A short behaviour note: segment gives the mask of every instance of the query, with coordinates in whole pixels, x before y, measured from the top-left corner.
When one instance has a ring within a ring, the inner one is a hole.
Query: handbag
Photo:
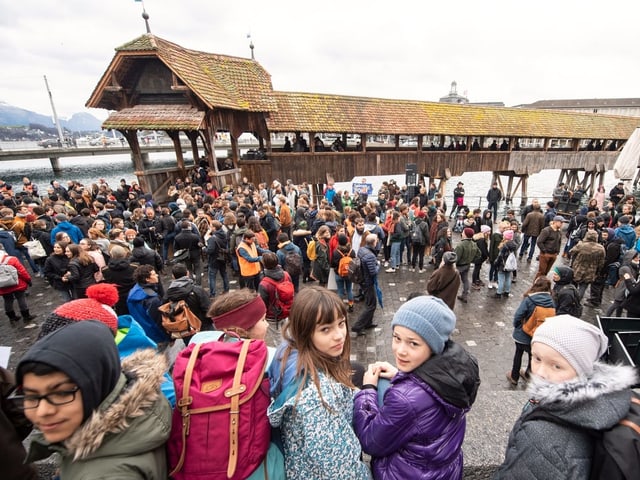
[[[47,255],[45,250],[42,244],[39,240],[31,240],[24,243],[24,247],[26,247],[28,251],[29,256],[34,260],[45,258]]]

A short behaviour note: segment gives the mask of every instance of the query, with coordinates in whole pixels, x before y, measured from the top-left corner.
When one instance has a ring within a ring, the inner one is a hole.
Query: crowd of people
[[[434,184],[420,185],[415,196],[394,182],[384,182],[374,201],[362,193],[340,192],[329,183],[320,199],[313,196],[309,185],[275,181],[254,186],[245,177],[239,185],[218,190],[200,167],[169,187],[169,201],[161,206],[135,182],[121,181],[115,189],[102,180],[89,187],[70,180],[65,187],[55,180],[42,192],[25,177],[20,189],[0,181],[0,263],[12,267],[17,276],[0,287],[10,325],[41,329],[40,338],[18,364],[15,381],[13,416],[38,429],[28,456],[29,462],[59,452],[61,478],[81,478],[85,471],[104,471],[104,478],[166,478],[173,466],[164,456],[172,447],[171,417],[181,393],[174,387],[163,351],[177,340],[163,323],[162,305],[183,302],[199,320],[198,333],[181,337],[187,350],[231,332],[231,337],[264,341],[269,323],[279,329],[282,343],[270,354],[266,370],[273,402],[265,412],[274,429],[267,456],[275,462],[257,467],[256,476],[268,468],[275,478],[319,478],[462,478],[465,417],[475,400],[480,380],[477,360],[449,338],[456,324],[456,302],[478,302],[473,293],[487,287],[495,299],[509,301],[520,262],[539,262],[534,281],[523,297],[513,319],[515,348],[513,365],[506,375],[509,383],[528,382],[534,397],[514,429],[500,478],[524,478],[541,465],[526,447],[547,451],[553,446],[542,441],[550,431],[579,453],[553,461],[558,472],[589,471],[589,436],[566,440],[567,425],[543,420],[539,438],[522,435],[528,412],[574,399],[564,399],[566,382],[586,390],[604,374],[617,379],[596,395],[577,400],[598,411],[607,395],[623,403],[636,379],[630,371],[600,365],[605,338],[581,319],[582,307],[601,308],[605,287],[614,288],[614,300],[606,314],[640,316],[639,240],[635,196],[612,192],[608,198],[593,197],[567,221],[550,200],[543,209],[536,199],[517,215],[512,209],[499,219],[500,190],[495,183],[488,192],[486,209],[466,210],[462,181],[457,185],[448,222],[446,201]],[[358,336],[373,332],[382,291],[379,274],[400,275],[406,270],[427,276],[427,291],[417,293],[393,315],[391,344],[396,366],[383,360],[364,367],[350,362],[351,331]],[[37,325],[25,294],[36,278],[47,282],[63,304]],[[526,325],[539,307],[547,310],[539,328],[532,332]],[[14,478],[34,478],[32,467],[16,464]],[[620,418],[610,414],[606,424],[578,426],[602,431]],[[461,223],[460,239],[453,237],[453,213]],[[14,449],[16,440],[28,427],[7,436]],[[79,337],[93,339],[91,348],[73,341]],[[359,265],[359,280],[355,282],[349,264]],[[573,334],[585,336],[580,346],[568,340]],[[567,375],[557,375],[552,366],[561,364]],[[363,451],[372,458],[368,464],[361,459]],[[527,367],[522,368],[524,353],[529,355]],[[161,275],[171,274],[166,286]]]

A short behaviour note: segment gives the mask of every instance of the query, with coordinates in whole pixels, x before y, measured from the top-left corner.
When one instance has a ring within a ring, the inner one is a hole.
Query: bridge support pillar
[[[57,157],[50,157],[49,159],[53,171],[56,175],[60,174],[62,170],[60,166],[59,158]]]
[[[142,161],[142,165],[146,167],[150,166],[150,162],[149,153],[147,152],[141,152],[140,155]],[[134,169],[138,170],[139,168],[137,164],[136,165],[136,160],[134,155],[132,152],[131,156],[131,160],[134,167]]]

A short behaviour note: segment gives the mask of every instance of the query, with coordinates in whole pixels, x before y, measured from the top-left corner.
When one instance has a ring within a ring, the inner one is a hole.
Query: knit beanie
[[[434,354],[441,354],[445,344],[454,328],[456,323],[456,317],[452,310],[439,298],[425,295],[417,297],[403,304],[395,314],[391,324],[392,329],[396,326],[401,326],[409,329],[417,334],[427,343]]]
[[[487,225],[481,225],[480,229],[482,234],[486,233],[490,233],[491,231],[491,227]]]
[[[22,358],[17,366],[16,377],[18,385],[22,385],[25,374],[30,373],[30,365],[34,363],[42,363],[66,374],[79,388],[82,394],[83,410],[83,421],[87,419],[99,406],[115,387],[120,376],[121,370],[119,354],[111,331],[99,322],[92,321],[76,322],[64,327],[37,341]]]
[[[463,233],[466,238],[472,238],[474,234],[475,233],[473,229],[469,227],[467,227],[463,229]]]
[[[457,261],[457,254],[452,251],[448,251],[450,252],[445,252],[443,255],[443,259],[445,264],[455,264]]]
[[[532,344],[537,342],[542,343],[552,348],[562,355],[575,370],[579,376],[589,376],[593,371],[593,364],[606,352],[608,345],[607,337],[596,327],[584,321],[570,315],[559,315],[554,317],[547,318],[544,323],[537,328],[532,339]]]
[[[513,240],[514,236],[514,234],[513,230],[505,230],[503,233],[503,238],[506,240]]]
[[[41,338],[46,336],[62,327],[75,322],[86,320],[96,320],[102,322],[115,334],[118,326],[118,320],[116,312],[111,308],[118,302],[118,293],[117,288],[114,284],[104,283],[88,286],[86,292],[87,298],[70,301],[58,307],[50,314],[46,318],[42,324],[39,336]]]

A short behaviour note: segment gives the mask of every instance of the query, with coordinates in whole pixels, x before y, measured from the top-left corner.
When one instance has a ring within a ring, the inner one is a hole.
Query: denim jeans
[[[219,272],[223,282],[223,292],[225,293],[229,291],[229,282],[225,264],[221,266],[215,262],[211,262],[213,263],[209,263],[208,273],[209,291],[211,297],[214,297],[216,294],[216,274]]]
[[[536,246],[537,236],[530,236],[525,234],[523,237],[523,241],[522,245],[520,249],[519,256],[522,257],[529,247],[528,259],[532,259],[535,251]]]
[[[400,256],[401,252],[401,242],[392,242],[391,245],[390,266],[393,268],[399,268],[401,264],[401,260]]]
[[[336,274],[335,280],[336,278],[337,290],[338,295],[341,299],[346,294],[347,299],[351,302],[355,299],[354,298],[352,287],[352,282],[348,278],[342,277]]]
[[[506,294],[510,293],[511,286],[512,280],[512,271],[503,271],[501,270],[497,272],[498,281],[497,294],[507,293]]]
[[[511,379],[518,380],[520,376],[520,371],[522,363],[523,354],[526,352],[529,357],[528,365],[526,369],[526,374],[530,373],[531,369],[531,346],[526,344],[515,342],[516,350],[514,355],[512,368],[511,373]]]

